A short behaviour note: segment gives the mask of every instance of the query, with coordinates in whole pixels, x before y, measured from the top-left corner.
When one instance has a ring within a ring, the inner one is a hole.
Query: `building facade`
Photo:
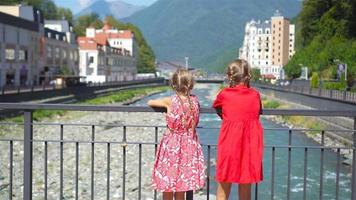
[[[41,33],[43,33],[43,21],[42,14],[40,11],[28,6],[23,7],[7,6],[0,6],[0,87],[3,87],[7,85],[17,87],[27,85],[37,84],[39,79],[37,66],[39,65],[39,61],[38,57],[41,47]]]
[[[133,33],[128,30],[117,30],[112,28],[109,24],[106,23],[102,29],[97,29],[90,27],[86,29],[86,37],[79,37],[78,41],[80,52],[80,75],[86,77],[85,82],[99,82],[122,81],[135,79],[137,72],[137,66],[136,62],[137,52],[137,47]]]
[[[252,68],[260,68],[261,76],[266,78],[277,79],[283,78],[283,68],[288,62],[288,60],[295,54],[294,47],[294,25],[290,24],[289,20],[281,15],[277,10],[273,17],[269,20],[264,22],[252,20],[245,25],[245,35],[243,45],[239,50],[239,58],[247,60],[250,64]]]
[[[45,49],[43,54],[41,54],[42,68],[40,68],[41,82],[45,80],[47,81],[53,79],[54,76],[59,75],[79,75],[79,51],[77,42],[75,34],[73,33],[73,29],[69,22],[65,20],[45,20],[44,23],[45,31],[43,39],[44,39]]]
[[[73,75],[78,75],[79,71],[79,59],[78,46],[71,26],[66,20],[52,21],[45,21],[41,11],[30,6],[22,5],[14,6],[0,6],[0,87],[9,86],[27,86],[45,84],[50,82],[52,76],[60,73],[65,68],[69,68]]]

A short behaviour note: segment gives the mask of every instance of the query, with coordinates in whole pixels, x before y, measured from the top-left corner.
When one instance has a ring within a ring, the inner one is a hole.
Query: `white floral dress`
[[[193,190],[197,190],[204,187],[205,173],[205,167],[202,149],[196,133],[196,128],[195,128],[199,121],[199,103],[196,96],[191,96],[182,100],[179,96],[175,95],[172,98],[171,112],[166,115],[167,129],[160,142],[156,156],[152,177],[152,184],[154,189],[160,192],[176,192]]]

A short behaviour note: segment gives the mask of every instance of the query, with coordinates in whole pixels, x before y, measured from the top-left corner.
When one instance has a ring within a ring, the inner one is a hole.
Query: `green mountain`
[[[92,13],[96,13],[101,17],[99,18],[104,19],[106,16],[111,15],[118,19],[124,18],[129,16],[136,12],[146,7],[144,6],[138,6],[127,3],[125,1],[117,0],[111,1],[113,0],[99,0],[101,1],[96,1],[87,7],[76,14],[76,16],[86,15]]]
[[[292,17],[296,16],[300,9],[301,3],[299,0],[159,0],[149,7],[138,12],[124,20],[138,25],[144,34],[148,42],[152,47],[158,59],[165,60],[169,60],[184,61],[184,57],[188,56],[192,66],[201,67],[210,71],[221,71],[223,64],[236,57],[238,48],[242,45],[245,23],[254,18],[264,20],[269,19],[277,9],[283,14],[288,17]]]

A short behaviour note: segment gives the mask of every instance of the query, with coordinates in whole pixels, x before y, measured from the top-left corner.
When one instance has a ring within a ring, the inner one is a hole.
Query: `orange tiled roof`
[[[97,48],[97,44],[93,39],[85,37],[78,37],[77,41],[80,48],[80,49],[85,50],[96,50]]]

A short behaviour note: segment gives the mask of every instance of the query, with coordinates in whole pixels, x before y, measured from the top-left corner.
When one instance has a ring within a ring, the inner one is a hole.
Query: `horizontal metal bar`
[[[127,142],[117,141],[119,142],[111,141],[96,141],[76,140],[31,140],[34,142],[39,142],[58,143],[62,143],[60,142],[67,143],[85,143],[90,144],[94,143],[103,144],[111,143],[109,144],[128,145],[140,145],[138,144],[147,145],[155,145],[158,143],[156,142]],[[295,145],[297,146],[291,145],[277,145],[279,146],[273,145],[264,145],[265,148],[274,148],[272,147],[279,148],[299,148],[318,149],[344,149],[348,150],[356,148],[354,147],[350,147],[330,146],[303,146]],[[204,144],[203,142],[202,146],[210,146],[215,147],[218,145],[214,144]],[[0,141],[24,141],[22,140],[14,140],[4,139],[0,139]]]
[[[33,126],[55,126],[63,124],[63,125],[68,126],[80,126],[84,127],[89,126],[107,127],[121,127],[125,126],[131,128],[156,128],[154,127],[162,128],[166,128],[166,126],[148,125],[128,125],[122,124],[118,125],[108,124],[96,124],[76,123],[32,123]],[[264,128],[265,131],[271,131],[269,130],[278,131],[286,131],[291,130],[294,132],[291,134],[298,134],[294,131],[298,131],[319,132],[324,131],[327,132],[348,132],[352,133],[356,130],[348,129],[346,128],[341,130],[339,129],[312,129],[298,128],[294,129],[284,128]],[[23,125],[23,123],[9,122],[0,122],[0,125]],[[197,129],[220,129],[220,127],[211,127],[197,126]]]
[[[23,103],[0,103],[0,109],[25,110],[57,110],[80,111],[96,111],[119,112],[166,112],[166,109],[162,108],[153,108],[145,106],[123,106],[101,105],[100,106],[94,105],[79,105],[57,104],[45,104]],[[356,110],[312,110],[290,109],[264,109],[261,115],[280,115],[287,116],[291,115],[302,116],[333,116],[356,117]],[[205,107],[200,109],[201,114],[215,114],[216,110],[212,108]]]

